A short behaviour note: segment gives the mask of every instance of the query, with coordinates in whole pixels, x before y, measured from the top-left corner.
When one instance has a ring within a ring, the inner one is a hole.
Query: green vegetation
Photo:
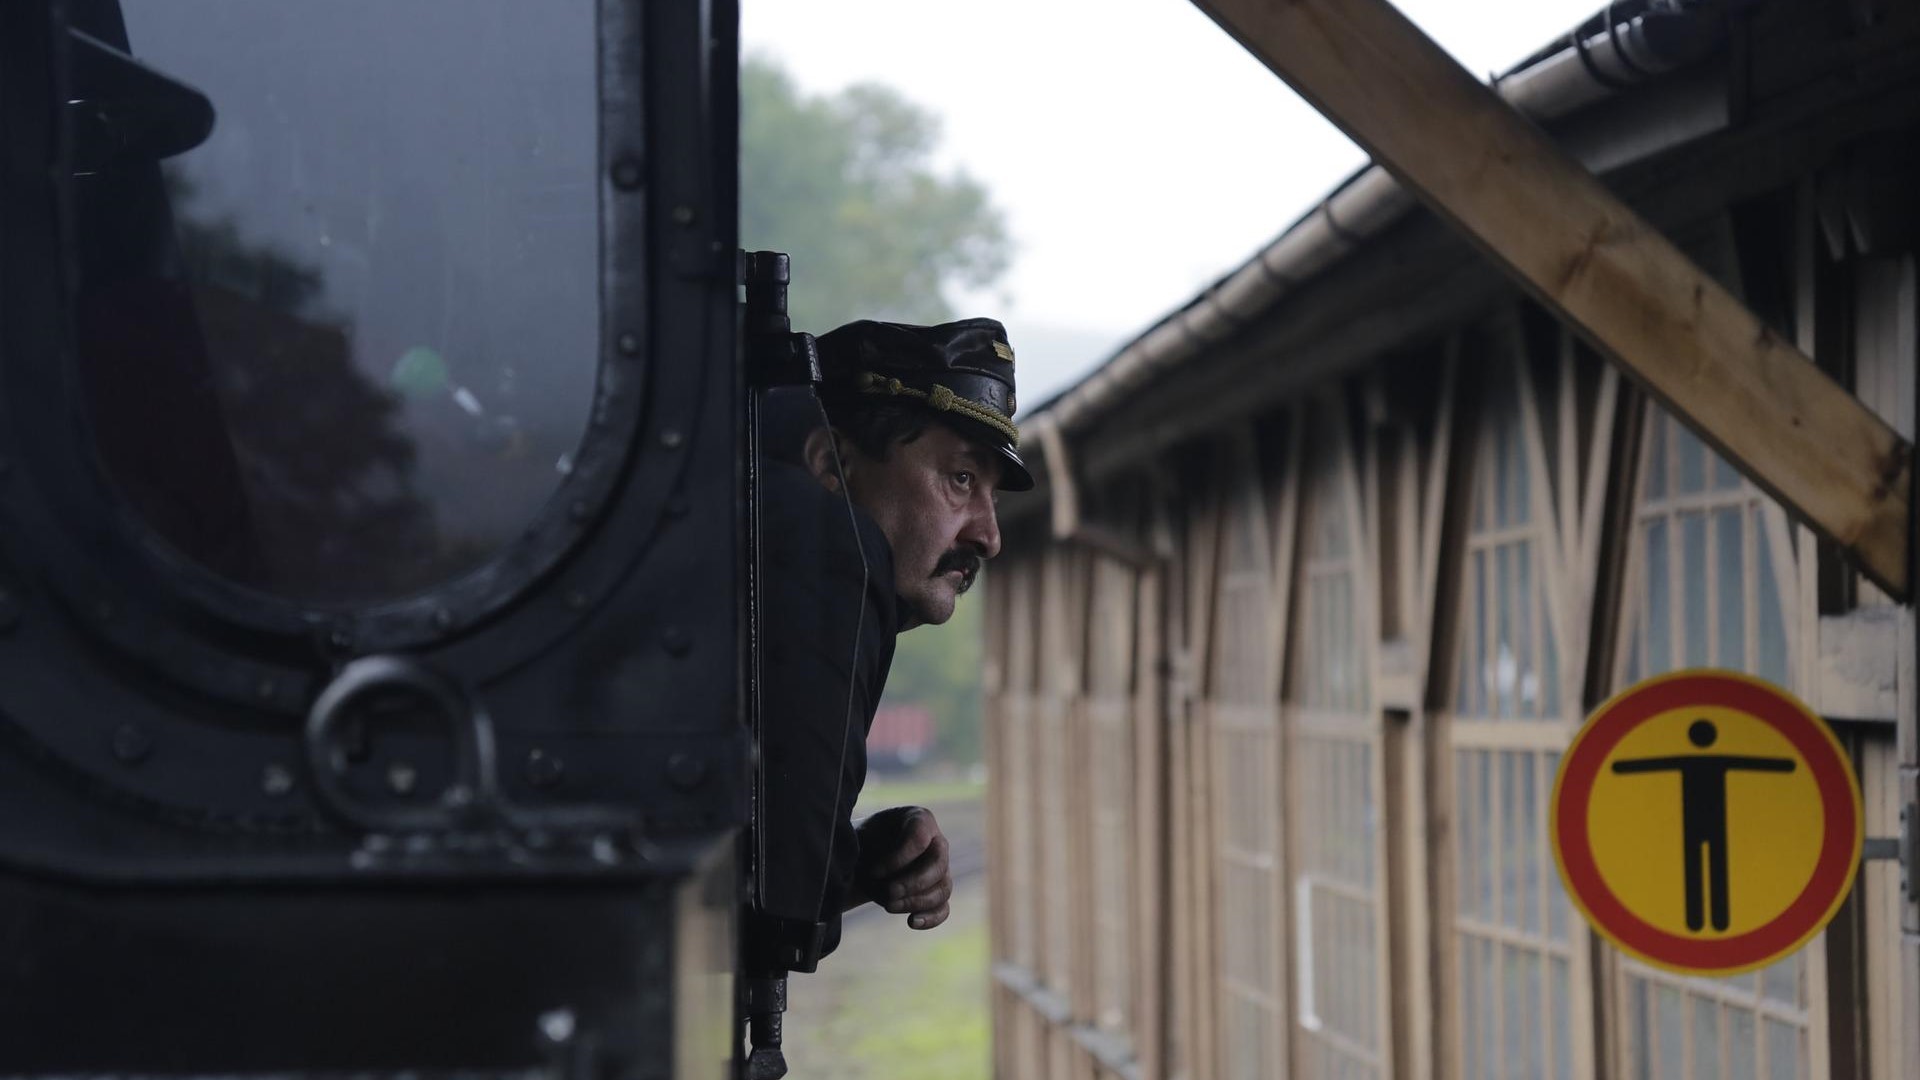
[[[927,950],[920,975],[903,997],[892,1003],[892,1022],[870,1028],[849,1048],[852,1059],[873,1063],[873,1075],[915,1080],[982,1080],[990,1074],[990,1037],[983,974],[988,968],[989,955],[985,921],[976,920]]]
[[[961,778],[948,780],[916,780],[894,781],[870,779],[863,787],[855,814],[863,814],[892,806],[936,806],[947,803],[978,800],[984,795],[984,784]]]
[[[936,732],[934,759],[968,766],[981,760],[982,699],[981,695],[983,575],[969,594],[960,599],[952,619],[944,625],[919,627],[899,636],[883,699],[883,704],[917,703],[926,706],[933,714]]]
[[[839,1080],[986,1080],[992,1073],[988,991],[989,952],[984,890],[977,879],[956,892],[950,921],[926,934],[909,931],[892,918],[852,922],[839,949],[822,963],[819,974],[794,977],[786,1029],[787,1055],[795,1076],[835,1077]]]
[[[741,237],[744,248],[786,251],[794,259],[790,309],[796,328],[818,333],[859,317],[930,323],[952,318],[945,291],[953,285],[980,287],[993,283],[1006,268],[1010,249],[1001,215],[982,186],[962,173],[941,176],[930,164],[939,133],[938,119],[885,86],[861,83],[829,96],[805,95],[774,61],[749,57],[741,72]]]

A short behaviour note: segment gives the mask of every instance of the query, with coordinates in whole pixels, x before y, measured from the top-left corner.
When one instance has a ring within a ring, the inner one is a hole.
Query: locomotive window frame
[[[53,168],[70,5],[0,5],[0,50],[0,140],[13,152],[0,177],[0,276],[9,288],[0,312],[0,662],[0,724],[8,741],[40,764],[47,791],[82,791],[87,812],[173,829],[186,840],[130,850],[106,827],[76,828],[49,841],[44,820],[0,831],[0,859],[41,872],[117,882],[286,878],[337,874],[345,852],[332,839],[273,852],[227,841],[234,836],[320,836],[321,808],[299,770],[312,762],[297,736],[318,691],[350,657],[418,639],[408,658],[443,674],[489,708],[503,753],[553,752],[590,740],[601,763],[624,759],[659,771],[617,791],[577,768],[562,792],[527,797],[537,779],[503,769],[501,783],[526,805],[635,805],[661,836],[702,835],[744,823],[747,744],[738,704],[744,621],[738,614],[746,552],[739,488],[744,443],[734,270],[734,10],[728,3],[632,6],[597,0],[601,184],[633,181],[597,218],[602,249],[620,273],[601,282],[600,324],[621,352],[629,393],[596,437],[624,456],[597,522],[581,522],[580,540],[550,569],[475,623],[439,617],[432,592],[413,599],[410,623],[376,624],[389,613],[369,605],[357,618],[287,616],[280,635],[226,620],[156,573],[162,566],[131,540],[79,417],[61,197]],[[665,764],[682,753],[706,762],[703,785],[672,784]],[[633,707],[635,683],[672,688]],[[647,356],[688,358],[676,363],[637,363]],[[577,687],[562,710],[546,704]],[[603,677],[615,660],[625,681]]]
[[[355,606],[301,603],[229,580],[175,552],[116,496],[86,425],[76,366],[71,249],[75,234],[71,139],[58,119],[53,182],[54,228],[46,240],[67,270],[47,348],[22,350],[15,379],[51,392],[55,405],[0,417],[0,456],[27,464],[35,484],[12,483],[0,495],[5,514],[70,542],[40,544],[14,557],[42,566],[49,581],[95,636],[192,689],[255,707],[298,712],[310,698],[313,659],[455,644],[496,671],[527,658],[561,635],[642,556],[644,547],[615,552],[590,541],[612,521],[643,517],[655,526],[624,535],[648,535],[669,513],[706,364],[661,365],[648,317],[656,286],[648,272],[649,244],[665,239],[667,259],[689,282],[720,271],[732,231],[709,207],[731,197],[731,180],[708,176],[707,154],[647,155],[649,104],[690,73],[651,69],[677,63],[645,48],[647,14],[615,0],[594,0],[597,82],[598,338],[594,398],[572,469],[522,534],[471,571],[407,597]],[[51,48],[54,79],[49,109],[72,96],[74,33],[65,9],[56,5]],[[723,78],[725,58],[713,52],[684,59],[702,80]],[[697,139],[711,138],[714,117],[693,114],[675,119]],[[517,606],[512,635],[483,633]],[[535,586],[556,575],[563,587],[536,591]],[[709,339],[726,328],[702,326]]]

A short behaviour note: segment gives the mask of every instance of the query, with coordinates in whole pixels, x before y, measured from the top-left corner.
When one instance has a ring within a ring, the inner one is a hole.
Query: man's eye
[[[971,472],[964,471],[960,471],[953,474],[953,478],[956,485],[964,490],[969,489],[973,486],[974,476]]]

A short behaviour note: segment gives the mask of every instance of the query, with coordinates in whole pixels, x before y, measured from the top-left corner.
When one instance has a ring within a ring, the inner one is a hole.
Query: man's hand
[[[880,811],[859,823],[860,855],[856,874],[859,890],[891,914],[907,914],[909,927],[926,931],[942,924],[949,917],[952,889],[947,842],[930,810],[920,807],[899,807]]]

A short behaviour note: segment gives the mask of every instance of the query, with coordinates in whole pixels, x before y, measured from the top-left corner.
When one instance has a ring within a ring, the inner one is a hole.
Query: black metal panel
[[[17,1072],[298,1072],[484,1069],[625,1077],[666,1076],[677,1052],[714,1061],[725,1056],[731,1002],[706,985],[716,974],[713,926],[728,919],[726,888],[713,888],[728,854],[712,849],[680,888],[640,878],[589,886],[473,886],[407,889],[190,890],[141,894],[107,893],[10,881],[0,884],[0,922],[9,928],[5,958],[11,978],[0,984],[0,1067]],[[690,1044],[676,1050],[676,1028]]]
[[[7,340],[0,380],[0,548],[0,726],[24,755],[72,781],[67,787],[145,818],[227,835],[307,836],[272,859],[280,876],[297,849],[313,874],[335,874],[354,847],[316,811],[297,721],[346,659],[379,644],[416,643],[417,661],[465,689],[499,731],[501,790],[529,808],[585,802],[622,806],[649,831],[724,828],[744,822],[747,737],[740,719],[739,376],[734,358],[733,51],[730,8],[600,2],[604,361],[590,432],[573,477],[604,477],[606,493],[561,515],[570,548],[547,570],[524,549],[504,555],[486,602],[466,603],[477,576],[403,606],[304,616],[264,597],[245,613],[207,593],[207,574],[163,561],[98,474],[69,357],[68,306],[60,291],[60,185],[63,128],[53,122],[67,37],[32,4],[9,16],[40,25],[8,36],[8,186],[0,218],[8,232]],[[117,860],[118,875],[166,874],[162,844]],[[266,866],[249,847],[232,872]]]
[[[527,1071],[573,1076],[719,1075],[731,1061],[735,831],[745,823],[749,737],[742,719],[741,383],[735,346],[735,5],[724,0],[598,0],[602,355],[590,431],[564,488],[522,541],[470,576],[405,602],[318,610],[247,591],[169,553],[119,501],[96,460],[73,364],[71,227],[62,180],[77,159],[71,128],[56,121],[68,96],[69,16],[112,16],[102,0],[0,3],[0,1016],[0,1072]],[[335,711],[346,700],[370,705],[366,717]]]

